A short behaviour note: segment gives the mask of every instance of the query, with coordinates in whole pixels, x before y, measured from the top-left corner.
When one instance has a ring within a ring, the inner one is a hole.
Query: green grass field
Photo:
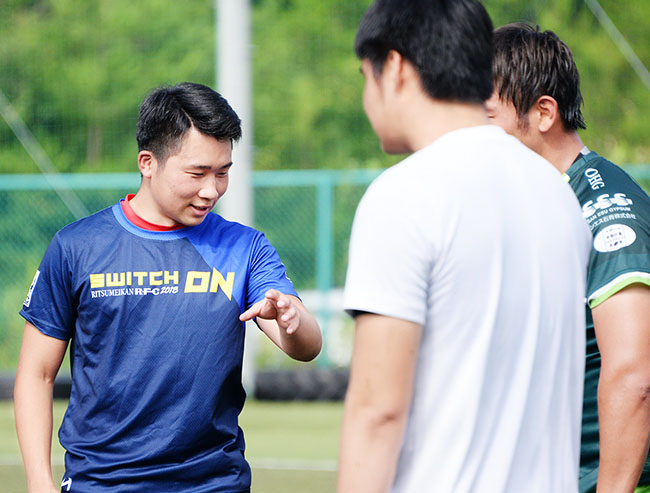
[[[247,457],[253,469],[252,492],[257,493],[285,493],[289,491],[316,493],[334,492],[336,476],[335,470],[338,451],[339,432],[342,416],[342,403],[302,402],[279,403],[248,400],[240,419],[247,443]],[[26,491],[26,483],[14,426],[12,401],[0,401],[0,490],[9,493],[18,493]],[[58,480],[63,474],[63,452],[56,439],[53,448],[54,475]],[[55,423],[60,423],[65,409],[65,401],[55,401]]]

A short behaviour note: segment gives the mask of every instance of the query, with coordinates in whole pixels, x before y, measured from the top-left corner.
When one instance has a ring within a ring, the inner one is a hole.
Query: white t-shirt
[[[584,297],[587,262],[591,237],[574,194],[557,169],[501,129],[491,125],[452,131],[383,173],[369,187],[357,209],[351,238],[345,296],[345,310],[376,313],[423,324],[423,331],[418,356],[413,399],[393,491],[398,492],[577,492],[585,337]]]

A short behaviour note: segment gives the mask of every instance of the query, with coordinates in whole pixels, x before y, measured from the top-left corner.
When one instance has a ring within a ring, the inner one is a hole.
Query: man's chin
[[[408,154],[414,151],[410,148],[406,142],[402,142],[397,139],[381,138],[380,136],[380,142],[381,148],[386,154],[393,155]]]
[[[193,215],[187,215],[189,216],[174,218],[175,223],[180,226],[184,227],[188,227],[197,226],[203,222],[208,215],[199,216]]]
[[[203,217],[200,217],[189,219],[184,220],[181,224],[186,227],[197,226],[201,224],[205,219],[206,216],[201,216]]]
[[[390,144],[385,144],[387,145],[382,144],[382,150],[387,154],[392,155],[396,155],[409,154],[413,151],[405,146],[401,146]]]

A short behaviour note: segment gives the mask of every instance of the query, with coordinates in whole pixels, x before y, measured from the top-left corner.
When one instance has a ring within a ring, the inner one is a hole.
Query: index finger
[[[263,300],[258,302],[253,305],[247,310],[242,313],[239,317],[239,321],[249,321],[259,315],[261,308],[261,304],[265,301]]]

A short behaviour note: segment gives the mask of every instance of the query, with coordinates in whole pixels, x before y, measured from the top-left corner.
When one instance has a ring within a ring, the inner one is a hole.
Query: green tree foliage
[[[254,3],[254,86],[256,165],[257,169],[375,167],[395,161],[379,153],[378,143],[367,121],[361,105],[363,79],[359,71],[360,65],[353,52],[353,39],[359,21],[369,2],[360,0],[333,0],[325,2],[315,2],[311,0],[296,0],[280,2],[273,0],[260,0]]]
[[[359,63],[352,52],[353,39],[358,21],[370,2],[337,0],[314,2],[310,0],[259,0],[254,3],[254,60],[256,165],[258,169],[336,167],[378,167],[397,160],[383,155],[361,108],[362,79],[358,74]],[[525,21],[556,32],[573,50],[581,74],[588,130],[583,133],[584,143],[619,163],[650,162],[650,148],[647,143],[650,119],[642,117],[650,111],[650,92],[582,0],[486,0],[485,4],[496,27],[514,21]],[[639,0],[624,3],[613,0],[599,0],[602,6],[646,66],[650,66],[650,48],[647,26],[650,21],[650,2]]]
[[[150,88],[187,79],[212,85],[215,77],[214,1],[114,0],[7,0],[0,5],[0,68],[0,87],[60,171],[134,170],[134,130],[138,104]],[[361,107],[362,78],[352,48],[355,29],[370,0],[253,0],[253,41],[255,169],[381,167],[397,160],[382,154]],[[588,145],[619,162],[650,162],[648,142],[650,93],[582,0],[485,0],[485,4],[496,26],[515,20],[528,21],[557,32],[572,47],[582,75],[588,130],[583,134]],[[599,0],[602,6],[644,63],[650,66],[650,45],[646,28],[650,21],[650,3],[645,0]],[[33,172],[36,168],[4,122],[0,121],[0,172]]]
[[[0,89],[42,146],[57,169],[63,172],[136,171],[135,127],[139,103],[152,87],[188,80],[215,85],[215,0],[83,0],[0,0]],[[371,0],[251,0],[255,165],[256,170],[350,168],[382,168],[400,159],[383,153],[361,107],[363,80],[352,48],[356,27]],[[649,163],[650,93],[582,0],[484,0],[495,26],[523,20],[557,32],[572,48],[581,74],[588,130],[582,133],[586,145],[619,163]],[[16,313],[51,235],[72,218],[53,192],[16,191],[0,194],[0,283],[5,291],[0,303],[0,369],[13,368],[17,355],[23,323]],[[277,246],[299,288],[315,288],[315,199],[313,187],[260,190],[256,197],[256,221]],[[650,67],[650,46],[647,28],[650,23],[649,0],[598,0],[645,65]],[[351,217],[364,186],[352,185],[336,189],[334,200],[334,285],[341,286],[343,279]],[[4,120],[0,119],[0,181],[3,173],[38,173],[38,169]],[[126,191],[78,191],[90,211],[105,207]],[[275,220],[279,211],[292,211],[281,225]]]
[[[633,69],[610,36],[596,18],[584,0],[534,0],[527,2],[512,0],[487,0],[485,4],[493,18],[495,27],[514,21],[523,21],[539,25],[542,30],[553,30],[571,48],[581,75],[581,88],[585,102],[583,110],[588,128],[582,134],[583,141],[591,148],[618,163],[650,163],[650,148],[647,137],[650,130],[650,90]],[[647,26],[650,21],[650,3],[645,0],[633,0],[626,2],[611,0],[597,0],[600,5],[647,68],[650,68],[650,46]]]
[[[0,14],[3,42],[0,48],[0,88],[28,125],[60,171],[133,169],[135,152],[134,132],[139,102],[152,87],[186,78],[209,84],[213,81],[214,38],[212,5],[206,1],[164,2],[157,0],[96,0],[84,2],[73,0],[45,0],[41,1],[15,1],[9,6],[0,7]],[[33,165],[16,167],[16,161],[2,160],[0,172],[22,172],[33,169]],[[0,138],[14,147],[7,129],[3,128]]]

